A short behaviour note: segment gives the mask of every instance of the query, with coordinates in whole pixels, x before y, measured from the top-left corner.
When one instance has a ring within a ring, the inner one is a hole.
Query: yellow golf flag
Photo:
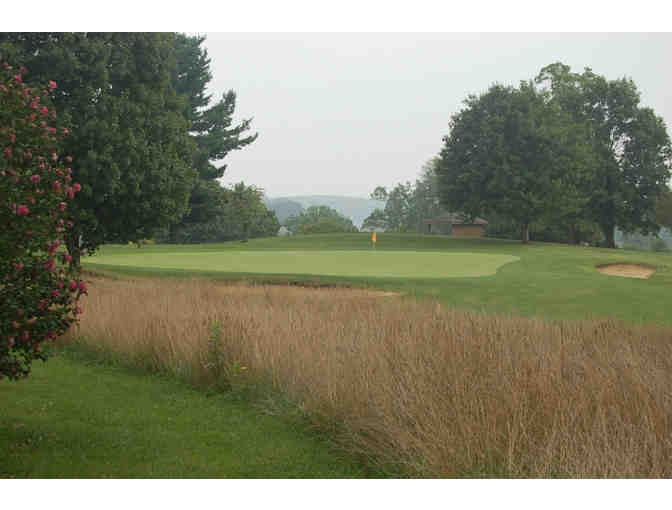
[[[375,244],[376,242],[376,232],[373,232],[372,235],[372,243]]]

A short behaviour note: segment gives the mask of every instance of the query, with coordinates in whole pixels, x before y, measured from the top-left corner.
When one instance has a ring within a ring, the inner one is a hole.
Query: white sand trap
[[[613,276],[617,276],[644,279],[648,279],[651,275],[655,273],[655,269],[645,266],[633,264],[609,264],[605,265],[600,265],[595,268],[601,273]]]

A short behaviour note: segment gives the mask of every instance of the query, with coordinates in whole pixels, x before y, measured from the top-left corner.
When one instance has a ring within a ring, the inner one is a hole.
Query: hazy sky
[[[366,196],[377,186],[415,179],[424,163],[439,152],[451,115],[460,109],[467,94],[484,92],[494,82],[514,85],[535,77],[543,66],[560,60],[580,73],[585,66],[610,79],[632,77],[641,93],[642,103],[663,117],[672,134],[672,69],[668,64],[672,48],[672,33],[535,34],[531,33],[508,34],[354,33],[278,34],[208,33],[205,45],[212,60],[210,92],[218,97],[229,88],[237,91],[236,119],[254,117],[253,130],[260,134],[256,142],[244,149],[229,154],[223,183],[244,181],[264,188],[268,196],[323,194]]]

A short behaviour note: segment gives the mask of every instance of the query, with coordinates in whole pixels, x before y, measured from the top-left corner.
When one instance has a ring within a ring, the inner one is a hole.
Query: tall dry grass
[[[438,305],[375,296],[362,291],[271,286],[225,285],[202,281],[133,281],[97,280],[91,283],[78,335],[86,342],[188,377],[195,383],[210,384],[235,376],[235,367],[246,367],[246,378],[269,381],[296,399],[310,414],[339,425],[341,440],[383,462],[402,462],[411,474],[425,476],[494,476],[665,477],[672,475],[672,330],[658,326],[629,327],[610,321],[560,322],[484,315],[447,310]]]

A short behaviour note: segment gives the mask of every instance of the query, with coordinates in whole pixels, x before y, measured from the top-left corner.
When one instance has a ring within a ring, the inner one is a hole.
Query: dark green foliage
[[[214,217],[204,217],[203,221],[180,225],[175,228],[172,234],[172,241],[180,243],[189,243],[220,242],[234,240],[246,240],[251,238],[275,236],[281,226],[274,212],[266,207],[263,202],[263,192],[254,186],[247,186],[241,182],[230,188],[223,188],[215,181],[200,180],[198,185],[204,187],[210,199],[205,205],[214,209]]]
[[[615,247],[614,236],[615,226],[627,232],[639,231],[644,234],[658,231],[655,212],[657,198],[667,189],[665,184],[670,177],[672,150],[663,120],[650,109],[640,106],[640,95],[634,82],[629,79],[608,80],[586,68],[582,74],[572,73],[569,67],[560,63],[555,63],[543,68],[536,80],[540,83],[548,83],[553,102],[576,121],[588,126],[591,161],[586,188],[590,190],[590,197],[585,208],[585,215],[601,227],[608,247]]]
[[[285,226],[293,233],[308,234],[315,233],[357,232],[357,229],[349,218],[346,218],[335,210],[327,206],[311,206],[298,215],[289,217],[285,222]]]
[[[212,237],[216,231],[218,236],[223,234],[221,223],[224,212],[218,191],[220,187],[217,180],[224,175],[226,165],[217,166],[212,163],[221,160],[232,150],[239,150],[256,140],[258,134],[243,136],[250,129],[251,119],[245,120],[234,126],[233,121],[236,99],[235,92],[231,90],[225,93],[217,103],[211,105],[211,96],[206,94],[205,90],[212,77],[207,50],[201,46],[206,37],[176,34],[174,40],[177,63],[172,79],[174,87],[187,101],[187,117],[190,123],[190,135],[195,147],[191,165],[199,177],[191,193],[188,211],[171,230],[172,241],[177,242],[178,232],[193,232],[192,238]],[[238,220],[232,218],[227,221],[230,225]]]
[[[545,93],[537,91],[531,83],[522,82],[518,88],[493,85],[486,93],[465,99],[465,108],[451,119],[451,133],[444,138],[444,145],[437,168],[441,202],[445,209],[462,211],[469,217],[494,214],[515,221],[519,228],[519,237],[524,243],[529,240],[530,225],[553,211],[574,214],[574,206],[579,207],[582,199],[581,192],[588,151],[584,148],[586,127],[573,121],[551,103]],[[573,200],[563,200],[571,194]]]
[[[672,191],[668,188],[658,198],[656,205],[656,219],[657,223],[666,228],[672,231]]]
[[[168,33],[0,33],[0,43],[30,70],[30,83],[52,79],[60,85],[53,101],[73,134],[65,143],[65,151],[73,156],[73,176],[84,187],[73,206],[74,227],[69,231],[68,248],[78,265],[80,239],[90,252],[107,240],[134,241],[149,237],[157,230],[180,218],[186,211],[195,176],[192,166],[194,144],[188,135],[187,103],[175,91],[172,81],[176,68],[175,36]]]
[[[386,214],[385,214],[384,210],[377,208],[365,219],[360,230],[365,231],[386,231],[389,227]]]
[[[423,220],[438,216],[441,212],[438,194],[438,180],[436,172],[436,167],[438,163],[438,158],[434,158],[423,165],[420,177],[413,183],[409,182],[397,184],[389,193],[385,187],[379,186],[371,193],[370,198],[374,200],[381,200],[385,201],[384,209],[376,209],[364,221],[363,228],[370,229],[383,229],[388,231],[403,232],[423,232]]]

